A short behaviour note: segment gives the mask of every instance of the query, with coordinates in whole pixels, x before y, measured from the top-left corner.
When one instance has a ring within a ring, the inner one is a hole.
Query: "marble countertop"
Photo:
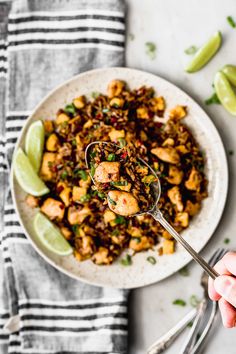
[[[225,246],[224,239],[229,237],[230,243],[226,246],[236,250],[236,118],[231,116],[219,105],[206,106],[203,101],[212,94],[212,83],[215,72],[225,64],[236,64],[235,50],[236,46],[236,30],[229,26],[226,20],[227,15],[236,18],[235,0],[207,0],[203,1],[195,0],[183,0],[179,1],[171,0],[127,0],[128,13],[127,60],[127,66],[144,70],[159,75],[177,85],[193,97],[204,109],[209,115],[220,133],[227,152],[234,150],[233,156],[228,153],[230,180],[228,199],[223,216],[215,233],[201,254],[208,259],[216,248]],[[201,298],[202,292],[199,282],[201,271],[200,267],[193,262],[188,266],[190,274],[187,278],[177,274],[161,282],[144,288],[133,291],[130,297],[130,321],[129,354],[144,354],[149,346],[183,317],[190,310],[191,306],[182,307],[172,305],[172,301],[177,298],[184,298],[187,302],[193,293]],[[207,66],[195,74],[188,74],[182,69],[189,58],[183,51],[191,45],[199,46],[217,30],[221,30],[223,37],[223,45],[219,52]],[[224,329],[218,316],[207,342],[201,353],[210,354],[235,353],[236,329]],[[189,329],[187,329],[165,353],[170,354],[178,354],[182,344]],[[145,52],[145,42],[155,42],[157,50],[155,59],[150,59]]]

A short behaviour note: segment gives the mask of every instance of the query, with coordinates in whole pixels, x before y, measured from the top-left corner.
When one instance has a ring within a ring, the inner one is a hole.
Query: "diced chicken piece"
[[[68,220],[71,225],[80,224],[84,221],[87,216],[91,215],[91,210],[86,206],[84,206],[83,209],[80,210],[75,208],[76,207],[69,207],[68,212]]]
[[[117,139],[124,138],[125,138],[125,132],[122,128],[122,130],[117,130],[113,128],[112,129],[108,134],[108,135],[110,139],[110,140],[115,142],[119,140]]]
[[[171,119],[175,119],[179,120],[185,117],[187,113],[186,107],[184,106],[182,106],[178,105],[170,111],[169,116]]]
[[[186,212],[191,216],[192,216],[196,215],[199,211],[201,206],[200,207],[200,203],[193,203],[189,200],[188,199],[186,203],[185,212]]]
[[[39,199],[31,195],[29,195],[26,197],[26,201],[27,205],[28,205],[32,208],[34,208],[38,207],[39,203]]]
[[[162,246],[163,252],[163,254],[172,254],[174,253],[175,243],[173,240],[169,240],[165,239]]]
[[[113,259],[113,257],[111,256],[109,256],[109,250],[107,248],[103,247],[99,247],[98,251],[93,255],[93,260],[96,264],[100,265],[101,264],[108,264],[112,263]]]
[[[175,222],[179,224],[180,225],[185,228],[186,227],[188,226],[189,222],[189,214],[186,212],[180,212],[182,213],[177,213],[176,217],[175,218]]]
[[[194,190],[198,191],[200,190],[200,186],[202,181],[202,178],[199,172],[193,167],[191,171],[188,179],[185,183],[185,187],[190,190]]]
[[[87,179],[85,180],[81,179],[79,182],[79,186],[82,187],[87,187],[88,188],[91,183],[91,178],[88,174],[87,176]]]
[[[115,96],[119,96],[125,87],[125,83],[123,81],[119,80],[112,80],[109,84],[107,89],[108,97],[111,98]]]
[[[84,197],[82,196],[86,195],[87,191],[87,187],[82,187],[74,186],[72,192],[72,198],[74,202],[76,202],[80,201],[81,197]]]
[[[120,173],[120,163],[118,162],[109,162],[103,161],[105,162],[101,162],[97,167],[95,171],[94,178],[95,181],[101,183],[107,183],[113,181],[119,181]]]
[[[47,215],[49,219],[54,220],[60,221],[63,219],[65,210],[65,207],[63,203],[59,201],[52,198],[47,198],[41,207],[41,211],[46,215]]]
[[[179,212],[182,212],[184,207],[182,202],[182,198],[179,187],[177,186],[175,186],[168,190],[167,194],[170,200],[176,207]]]
[[[43,155],[42,162],[41,166],[40,175],[44,181],[49,181],[53,179],[53,173],[50,168],[50,164],[52,164],[56,159],[56,154],[52,152],[45,152]]]
[[[130,240],[129,244],[129,248],[130,248],[137,252],[148,249],[152,248],[154,246],[154,242],[153,238],[145,236],[143,236],[139,238],[134,238]]]
[[[86,100],[85,96],[80,96],[76,98],[73,101],[74,106],[78,109],[80,109],[84,108],[86,104]]]
[[[66,113],[59,113],[57,116],[56,120],[56,124],[59,125],[63,123],[67,122],[71,119],[70,118]]]
[[[149,119],[150,115],[149,114],[148,108],[144,107],[140,107],[136,110],[137,114],[137,118],[142,119]]]
[[[183,171],[179,170],[176,166],[171,166],[170,164],[169,171],[169,176],[165,179],[171,184],[179,185],[182,181],[184,175]]]
[[[80,243],[79,253],[84,257],[91,256],[93,254],[94,246],[94,241],[92,237],[90,236],[83,236]]]
[[[189,153],[189,151],[185,145],[178,145],[177,147],[176,145],[176,150],[182,154],[184,155],[185,154]]]
[[[174,146],[175,142],[173,138],[168,138],[163,142],[162,146]]]
[[[108,204],[109,208],[117,214],[124,216],[134,215],[135,214],[139,212],[140,210],[137,199],[130,193],[121,191],[113,190],[108,192]]]
[[[61,192],[59,195],[66,207],[68,207],[70,203],[71,193],[71,188],[67,187],[65,187]]]
[[[156,112],[159,111],[163,111],[165,108],[165,101],[163,97],[161,96],[159,97],[154,97],[151,101],[151,105],[152,103],[153,108]]]
[[[104,213],[104,220],[106,224],[110,223],[110,222],[115,220],[116,218],[116,214],[110,210],[108,208]]]
[[[51,152],[53,152],[57,151],[59,146],[60,146],[60,142],[56,134],[54,133],[52,134],[51,134],[48,138],[46,142],[46,149]]]
[[[93,125],[93,123],[91,119],[87,120],[87,121],[83,126],[84,129],[88,129],[92,127]]]
[[[178,152],[175,148],[171,147],[159,147],[151,149],[151,153],[155,155],[160,159],[163,161],[173,164],[178,164],[180,161],[180,156]]]
[[[120,108],[122,108],[124,104],[124,100],[123,98],[115,97],[111,99],[110,104],[111,107]]]
[[[43,122],[44,126],[45,133],[51,133],[54,129],[53,122],[50,120],[46,120]]]
[[[173,238],[167,230],[164,230],[162,234],[163,238],[170,240],[174,239]]]
[[[68,228],[64,226],[60,228],[60,230],[64,237],[68,240],[70,240],[72,236],[72,231]]]

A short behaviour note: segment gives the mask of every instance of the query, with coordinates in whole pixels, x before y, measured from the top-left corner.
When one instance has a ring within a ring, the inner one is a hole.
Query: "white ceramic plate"
[[[218,132],[210,119],[197,103],[179,88],[157,76],[148,73],[127,68],[110,68],[90,71],[76,76],[51,92],[36,108],[34,112],[27,120],[15,148],[24,147],[25,134],[30,124],[36,120],[53,118],[60,107],[62,107],[71,102],[74,97],[85,94],[89,95],[94,91],[105,93],[108,83],[113,79],[120,79],[126,81],[131,89],[144,85],[153,86],[158,95],[163,95],[167,103],[167,110],[178,104],[188,106],[188,114],[185,122],[190,128],[206,155],[207,164],[206,172],[209,183],[208,189],[209,197],[204,200],[201,211],[191,222],[190,227],[182,234],[196,251],[200,251],[211,237],[221,217],[226,199],[228,184],[228,168],[224,148]],[[32,217],[35,212],[25,205],[25,194],[19,186],[12,173],[11,178],[12,193],[16,209],[25,232],[32,244],[44,259],[59,270],[76,279],[96,285],[123,288],[132,288],[144,286],[162,280],[175,272],[188,263],[192,259],[181,246],[177,246],[176,252],[172,255],[165,255],[158,258],[156,252],[150,251],[136,254],[133,259],[133,266],[125,267],[117,262],[110,266],[97,266],[89,260],[81,263],[77,262],[73,256],[61,257],[55,255],[44,248],[38,240],[32,225]],[[156,264],[152,265],[146,260],[149,255],[155,255],[158,260]]]

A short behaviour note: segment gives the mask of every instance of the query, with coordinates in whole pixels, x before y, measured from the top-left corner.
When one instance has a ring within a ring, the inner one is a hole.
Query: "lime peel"
[[[236,86],[236,66],[232,65],[225,65],[222,69],[221,71],[223,72],[229,81],[232,85]]]
[[[45,184],[40,178],[35,171],[29,159],[20,147],[18,149],[15,154],[13,160],[13,170],[17,180],[20,185],[24,191],[34,196],[41,196],[45,194],[49,193],[49,190]]]
[[[28,157],[30,161],[36,172],[38,172],[40,168],[42,158],[44,143],[45,135],[44,126],[41,120],[39,120],[32,123],[29,128],[26,135],[25,146],[25,150]]]
[[[218,31],[198,50],[190,62],[185,69],[188,73],[192,73],[197,71],[207,64],[207,63],[216,53],[217,52],[221,45],[222,39],[221,32]]]
[[[72,254],[73,253],[73,249],[66,239],[64,237],[56,226],[45,216],[40,212],[38,212],[35,217],[34,220],[34,228],[38,237],[41,242],[46,248],[52,252],[61,256],[67,256]]]

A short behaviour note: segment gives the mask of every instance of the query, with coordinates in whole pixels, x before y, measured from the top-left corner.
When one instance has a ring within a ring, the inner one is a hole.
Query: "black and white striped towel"
[[[0,139],[0,198],[1,202],[5,199],[5,205],[0,205],[3,225],[0,252],[0,353],[28,354],[67,353],[73,352],[86,354],[101,353],[119,354],[126,352],[127,338],[127,291],[95,287],[73,280],[59,272],[39,257],[27,240],[21,228],[12,204],[11,194],[7,183],[13,148],[25,120],[34,107],[53,87],[76,74],[96,67],[107,66],[124,66],[124,38],[125,32],[123,0],[14,0],[10,3],[0,3]],[[4,328],[8,328],[8,334]]]

